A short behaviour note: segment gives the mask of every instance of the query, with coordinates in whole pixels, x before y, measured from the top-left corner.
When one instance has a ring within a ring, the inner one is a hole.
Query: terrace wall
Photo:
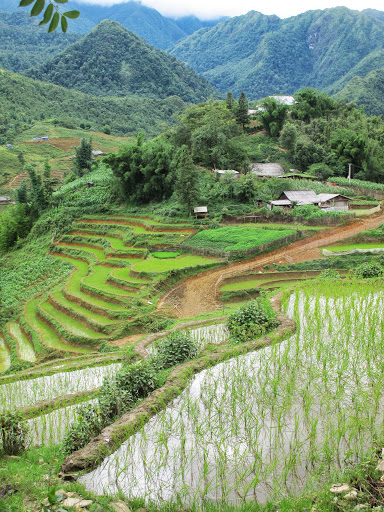
[[[313,218],[307,219],[303,217],[294,217],[277,213],[272,213],[269,215],[263,214],[259,215],[255,215],[254,220],[251,219],[247,216],[233,216],[224,214],[222,217],[222,222],[230,224],[235,224],[241,222],[245,223],[249,222],[264,223],[287,223],[291,224],[296,223],[312,226],[332,226],[351,221],[355,219],[355,214],[346,214],[342,216],[332,217]]]

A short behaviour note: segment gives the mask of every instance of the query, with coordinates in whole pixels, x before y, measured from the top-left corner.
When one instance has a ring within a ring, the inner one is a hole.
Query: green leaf
[[[51,19],[53,14],[54,7],[53,4],[49,4],[45,11],[43,19],[39,24],[39,25],[43,25],[48,23]]]
[[[48,33],[55,31],[59,23],[60,19],[60,15],[57,11],[53,16],[53,17],[48,29]]]
[[[30,17],[31,16],[36,16],[40,14],[44,8],[45,6],[45,0],[36,0],[36,1],[31,11]]]
[[[73,11],[69,11],[62,14],[68,18],[73,19],[79,18],[80,12],[76,10],[71,10]]]
[[[63,15],[62,14],[61,21],[61,27],[63,32],[65,33],[67,30],[68,26],[68,22],[65,16]]]
[[[55,2],[60,4],[64,4],[68,2],[68,0],[54,0]]]
[[[35,1],[33,0],[21,0],[19,4],[19,7],[22,7],[27,6],[33,3]]]

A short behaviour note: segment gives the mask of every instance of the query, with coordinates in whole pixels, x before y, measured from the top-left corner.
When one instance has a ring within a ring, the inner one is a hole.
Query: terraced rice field
[[[64,280],[40,296],[35,296],[26,303],[22,317],[6,326],[4,339],[0,339],[0,372],[4,371],[19,359],[34,363],[53,353],[56,357],[97,352],[100,346],[136,332],[131,326],[140,324],[140,318],[155,310],[156,288],[173,270],[203,268],[215,264],[217,260],[187,255],[182,255],[170,260],[163,260],[152,257],[145,246],[147,237],[152,243],[161,240],[164,244],[169,236],[170,247],[176,242],[180,242],[195,231],[189,224],[165,224],[153,219],[119,215],[106,217],[90,217],[74,223],[72,231],[57,242],[53,256],[70,264],[73,268]],[[137,235],[144,246],[132,246],[126,241]],[[151,297],[150,303],[146,297]]]

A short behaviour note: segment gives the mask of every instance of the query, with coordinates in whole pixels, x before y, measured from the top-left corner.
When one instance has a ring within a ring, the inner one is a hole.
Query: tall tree
[[[232,92],[228,92],[227,94],[226,101],[226,105],[229,110],[232,110],[234,106],[235,102],[233,97]]]
[[[196,204],[199,197],[199,174],[193,163],[191,155],[187,147],[184,144],[178,151],[175,157],[176,178],[175,187],[175,192],[179,202],[187,208],[190,215],[193,207],[197,205]]]
[[[87,140],[82,137],[80,145],[76,150],[74,161],[74,171],[76,175],[81,177],[85,174],[90,171],[91,167],[92,159],[92,139]]]
[[[283,127],[287,114],[288,106],[277,101],[271,97],[265,99],[262,103],[262,110],[260,110],[258,116],[268,134],[273,137],[278,137]]]
[[[244,92],[242,92],[239,99],[236,114],[236,119],[237,123],[242,125],[243,129],[245,125],[249,123],[248,106],[248,100],[245,95]]]

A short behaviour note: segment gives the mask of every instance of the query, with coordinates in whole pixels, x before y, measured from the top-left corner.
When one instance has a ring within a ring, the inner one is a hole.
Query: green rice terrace
[[[11,459],[10,489],[18,487],[17,475],[26,458],[33,467],[33,481],[44,482],[42,475],[51,474],[51,498],[43,482],[33,491],[49,510],[73,510],[56,489],[74,493],[91,502],[88,511],[112,511],[117,496],[133,510],[203,510],[209,502],[216,511],[223,502],[227,507],[252,505],[252,510],[271,511],[270,502],[288,505],[280,510],[307,510],[314,502],[311,495],[321,483],[351,480],[349,470],[362,461],[369,461],[372,473],[383,438],[383,396],[377,383],[383,371],[383,259],[380,255],[362,254],[321,258],[322,241],[342,237],[353,247],[364,225],[377,229],[360,236],[377,236],[376,245],[381,243],[380,218],[361,225],[348,228],[326,231],[268,225],[202,226],[193,221],[162,222],[156,218],[115,212],[107,214],[86,215],[73,221],[63,236],[51,240],[50,256],[27,265],[27,276],[7,283],[26,298],[21,314],[7,323],[0,334],[0,402],[2,411],[15,411],[29,450]],[[380,491],[357,489],[357,498],[341,508],[323,508],[318,510],[353,510],[357,503],[380,504]],[[23,491],[10,497],[11,510],[36,511],[22,500]],[[78,482],[58,480],[59,470],[67,476],[81,472]],[[370,279],[354,271],[359,264],[368,265]],[[298,255],[289,267],[283,258],[290,253]],[[8,463],[0,459],[0,475]],[[191,307],[183,318],[185,302]],[[251,255],[247,261],[240,252]]]

